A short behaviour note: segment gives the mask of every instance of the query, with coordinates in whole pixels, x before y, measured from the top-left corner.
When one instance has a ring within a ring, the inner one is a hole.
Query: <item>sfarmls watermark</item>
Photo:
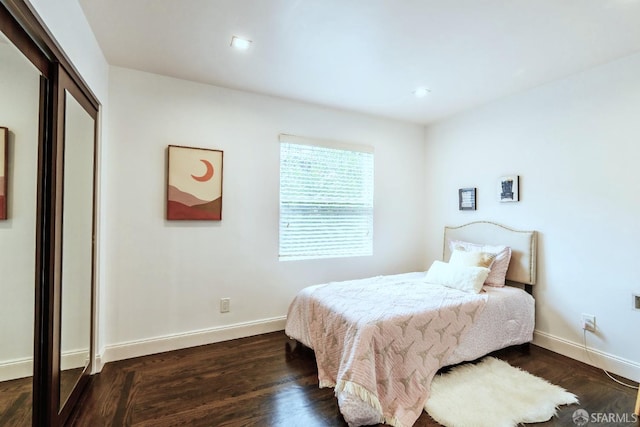
[[[605,423],[609,424],[614,423],[636,423],[638,420],[638,415],[631,413],[594,412],[590,414],[590,413],[583,409],[579,409],[574,412],[572,418],[574,423],[578,426],[584,426],[590,423]]]

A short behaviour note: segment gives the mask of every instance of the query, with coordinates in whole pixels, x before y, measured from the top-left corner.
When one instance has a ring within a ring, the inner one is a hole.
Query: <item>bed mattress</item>
[[[522,289],[508,286],[502,287],[496,287],[484,286],[483,290],[488,296],[484,309],[454,351],[446,361],[447,365],[474,360],[496,350],[533,341],[535,310],[533,297]],[[302,316],[288,317],[285,331],[288,336],[313,349],[306,317]],[[391,281],[416,280],[424,280],[425,272],[414,272],[396,275],[386,276]],[[314,289],[322,285],[314,285],[303,289],[299,295],[312,295]]]
[[[481,298],[486,301],[482,309],[474,316],[473,323],[467,327],[454,350],[448,352],[439,365],[444,366],[476,359],[495,350],[509,346],[528,342],[532,340],[534,321],[534,299],[521,289],[511,287],[497,288],[484,287]],[[308,313],[308,307],[312,306],[311,302],[326,284],[306,288],[299,292],[290,309],[285,332],[290,337],[313,349],[314,342],[318,342],[317,331],[314,339],[311,335],[314,314]],[[350,426],[378,423],[382,420],[379,410],[374,409],[355,394],[343,390],[336,393],[341,411]],[[418,272],[398,275],[378,277],[350,282],[355,286],[366,286],[369,281],[376,284],[378,290],[384,292],[388,289],[379,285],[388,285],[424,282],[425,272]],[[361,292],[363,300],[367,299],[367,289]],[[378,297],[376,309],[379,311],[381,303]],[[412,306],[413,316],[417,316],[418,311]],[[423,300],[416,298],[419,306]],[[392,425],[402,425],[393,421]],[[403,294],[402,298],[406,300],[407,296]],[[342,310],[350,311],[350,307]],[[344,317],[350,317],[347,312]],[[451,291],[445,288],[444,292]]]
[[[458,346],[447,360],[447,365],[474,360],[496,350],[515,345],[523,344],[532,341],[535,322],[535,309],[533,297],[522,289],[508,286],[502,287],[494,287],[486,286],[482,289],[489,296],[484,308]]]

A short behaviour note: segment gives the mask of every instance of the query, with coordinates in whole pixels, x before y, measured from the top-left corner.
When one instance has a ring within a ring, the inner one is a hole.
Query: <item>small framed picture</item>
[[[497,190],[498,194],[498,200],[501,202],[515,202],[519,201],[519,175],[512,175],[510,176],[504,176],[499,179],[498,188]]]
[[[459,191],[459,210],[476,210],[476,188],[460,188]]]

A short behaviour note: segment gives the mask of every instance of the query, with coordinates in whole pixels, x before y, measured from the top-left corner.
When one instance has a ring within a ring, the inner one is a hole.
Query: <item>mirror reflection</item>
[[[7,129],[0,129],[0,197],[5,213],[0,221],[0,425],[31,425],[33,361],[36,241],[39,108],[40,90],[40,73],[5,36],[0,33],[0,126]]]
[[[64,166],[62,248],[61,322],[60,341],[60,407],[62,407],[88,364],[90,356],[93,247],[94,132],[95,124],[93,119],[73,97],[69,92],[65,92]]]

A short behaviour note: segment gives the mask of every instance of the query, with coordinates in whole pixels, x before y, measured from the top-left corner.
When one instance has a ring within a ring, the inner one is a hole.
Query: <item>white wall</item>
[[[596,350],[595,362],[635,380],[640,380],[640,344],[636,331],[640,322],[640,311],[632,309],[632,292],[640,293],[640,264],[637,259],[640,236],[640,199],[639,136],[640,88],[640,55],[634,55],[471,111],[428,128],[425,163],[428,207],[426,236],[440,235],[443,225],[456,225],[475,220],[491,220],[520,229],[534,229],[539,231],[538,283],[534,291],[537,302],[536,343],[587,362],[582,348],[583,335],[580,324],[581,313],[595,314],[598,328],[596,334],[588,334],[588,345]],[[504,174],[519,174],[521,178],[521,202],[509,204],[496,202],[497,179]],[[478,187],[478,208],[476,212],[460,212],[457,207],[457,190],[462,187]],[[432,260],[441,257],[441,242],[429,239],[427,246],[427,257]]]
[[[102,201],[108,239],[104,261],[108,290],[102,308],[106,310],[105,361],[269,330],[281,329],[289,303],[300,288],[314,283],[424,269],[424,233],[423,188],[424,128],[418,126],[243,92],[189,82],[121,68],[110,69],[110,144],[105,150],[106,193]],[[374,253],[373,257],[287,262],[278,262],[279,147],[278,134],[283,133],[373,145],[375,149],[375,198]],[[169,144],[224,149],[223,218],[221,222],[165,221],[166,149]],[[219,314],[219,299],[231,297],[231,313]]]
[[[35,286],[35,247],[36,231],[38,144],[39,90],[39,73],[23,55],[13,46],[0,42],[0,126],[9,128],[8,177],[8,219],[0,222],[0,381],[32,375]]]

